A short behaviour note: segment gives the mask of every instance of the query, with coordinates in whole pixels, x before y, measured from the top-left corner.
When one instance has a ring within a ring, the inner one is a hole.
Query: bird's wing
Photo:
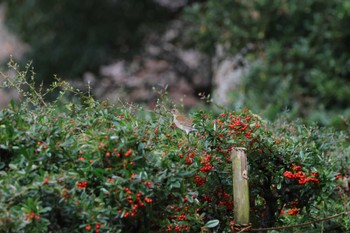
[[[192,127],[193,123],[193,120],[186,117],[182,115],[178,115],[180,116],[177,116],[177,121],[182,122],[180,123],[187,127]]]

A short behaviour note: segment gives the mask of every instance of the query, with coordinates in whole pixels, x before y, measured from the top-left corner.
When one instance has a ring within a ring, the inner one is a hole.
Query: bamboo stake
[[[233,184],[234,206],[234,219],[235,225],[245,227],[249,225],[249,198],[248,177],[246,148],[235,148],[231,155],[232,166],[233,172]]]

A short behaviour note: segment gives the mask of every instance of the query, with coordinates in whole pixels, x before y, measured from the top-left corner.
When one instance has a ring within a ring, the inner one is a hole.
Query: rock
[[[5,63],[10,60],[11,55],[15,59],[20,58],[24,52],[28,49],[28,46],[21,42],[8,30],[4,24],[5,10],[4,5],[0,4],[0,64]],[[13,89],[8,89],[0,88],[0,109],[6,107],[12,99],[17,100],[19,99],[19,95],[17,91]],[[4,77],[0,76],[0,83],[4,81]]]
[[[11,89],[5,90],[6,89],[1,89],[0,92],[0,109],[7,107],[11,100],[19,100],[19,93],[15,89]]]
[[[246,52],[247,48],[242,49],[241,53],[236,55],[237,56],[228,55],[229,53],[225,51],[225,47],[221,45],[216,46],[216,53],[213,59],[213,90],[212,94],[213,98],[213,101],[220,105],[225,106],[232,106],[241,107],[244,103],[242,88],[242,83],[244,78],[249,72],[249,66],[247,62],[244,57],[244,55]],[[234,96],[236,99],[231,98]]]
[[[183,102],[184,106],[188,108],[195,106],[199,102],[198,92],[209,92],[211,85],[211,72],[210,59],[205,55],[193,49],[186,49],[181,46],[181,42],[177,44],[173,41],[177,41],[182,34],[182,23],[179,21],[174,21],[166,32],[160,36],[152,35],[145,45],[144,53],[136,57],[131,61],[117,61],[111,64],[101,67],[100,71],[96,78],[95,86],[92,87],[92,93],[100,99],[107,98],[111,100],[122,99],[131,102],[141,102],[153,106],[159,96],[153,89],[160,89],[168,85],[168,92],[170,97],[176,102]]]
[[[18,39],[14,34],[10,32],[4,24],[5,12],[5,8],[3,4],[0,4],[0,64],[9,60],[11,55],[14,59],[18,59],[29,49],[28,45],[25,44]]]

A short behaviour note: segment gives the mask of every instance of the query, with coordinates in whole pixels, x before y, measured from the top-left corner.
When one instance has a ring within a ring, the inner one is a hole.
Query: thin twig
[[[238,233],[241,233],[246,231],[250,229],[251,229],[252,226],[247,226],[249,227],[246,227],[239,231]]]
[[[251,229],[248,227],[245,228],[238,232],[246,232],[247,230],[255,232],[258,231],[259,231],[278,230],[292,228],[301,227],[314,224],[317,223],[330,220],[331,219],[339,217],[343,215],[350,215],[350,211],[346,211],[332,216],[327,217],[313,221],[299,224],[290,226],[285,226],[266,228],[260,228],[254,229],[256,228]]]

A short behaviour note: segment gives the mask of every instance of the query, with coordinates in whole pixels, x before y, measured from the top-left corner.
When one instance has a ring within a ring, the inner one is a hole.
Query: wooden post
[[[246,148],[235,148],[232,152],[231,157],[233,173],[233,184],[234,206],[234,217],[235,227],[237,231],[238,231],[249,226],[249,196],[248,177]]]

